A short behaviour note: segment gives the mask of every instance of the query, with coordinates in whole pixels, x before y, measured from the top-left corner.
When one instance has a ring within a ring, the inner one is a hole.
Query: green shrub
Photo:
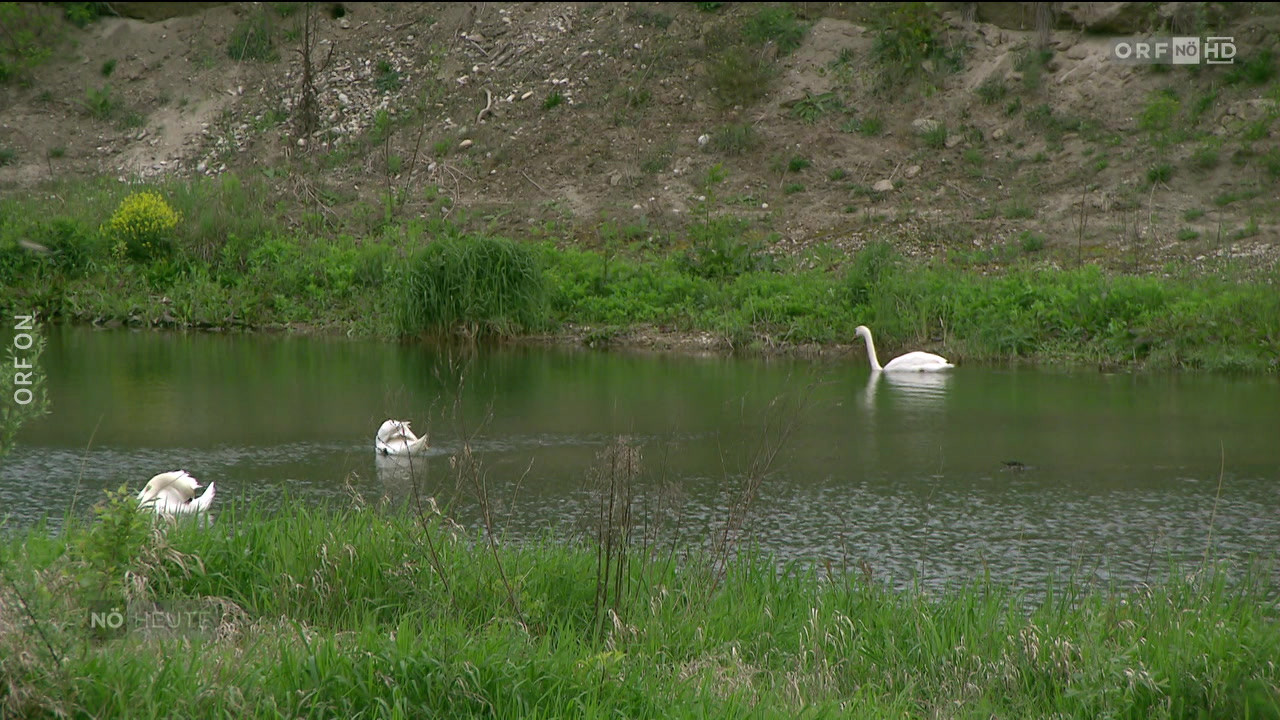
[[[806,96],[794,104],[791,110],[791,115],[799,119],[806,124],[813,124],[823,115],[843,109],[844,103],[836,93],[830,92],[815,95],[806,91]]]
[[[16,82],[29,83],[31,69],[39,65],[52,56],[52,47],[57,38],[58,30],[54,15],[41,3],[1,2],[0,7],[0,85]]]
[[[50,250],[54,266],[69,277],[76,277],[87,273],[95,267],[95,262],[101,255],[100,235],[94,230],[71,218],[58,216],[39,228],[39,242]]]
[[[77,27],[84,28],[102,16],[115,14],[111,7],[111,3],[99,2],[68,2],[59,4],[63,5],[65,18]]]
[[[761,244],[743,238],[747,228],[747,222],[738,218],[723,217],[713,219],[706,223],[694,225],[689,229],[690,249],[683,258],[683,268],[687,274],[708,279],[727,279],[764,268],[768,261],[762,250]]]

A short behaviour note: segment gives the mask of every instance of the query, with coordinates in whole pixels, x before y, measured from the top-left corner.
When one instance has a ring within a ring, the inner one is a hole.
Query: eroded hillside
[[[963,252],[990,263],[1057,248],[1064,262],[1078,258],[1126,267],[1158,268],[1175,258],[1193,263],[1225,255],[1268,266],[1277,256],[1280,221],[1280,90],[1274,46],[1280,15],[1261,4],[1239,4],[1229,12],[1190,3],[1145,6],[1147,14],[1122,19],[1151,29],[1235,36],[1240,54],[1231,66],[1124,66],[1109,58],[1111,32],[1092,32],[1064,8],[1038,31],[1033,18],[976,18],[968,5],[891,4],[888,10],[853,4],[616,3],[336,4],[245,3],[218,5],[168,19],[98,18],[81,29],[62,22],[51,57],[20,72],[0,92],[0,183],[10,191],[53,179],[102,174],[128,181],[172,174],[265,174],[301,224],[359,235],[386,207],[404,215],[439,216],[512,234],[547,234],[593,245],[615,230],[663,244],[683,243],[687,218],[730,214],[749,220],[749,234],[777,253],[828,244],[837,258],[871,238],[888,238],[911,253]],[[303,110],[309,55],[316,111]],[[309,18],[315,38],[306,54]]]

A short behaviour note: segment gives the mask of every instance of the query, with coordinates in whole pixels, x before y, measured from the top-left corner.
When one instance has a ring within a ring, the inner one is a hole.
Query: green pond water
[[[590,488],[598,455],[620,435],[640,450],[640,473],[634,482],[638,519],[694,545],[717,531],[740,496],[754,456],[784,427],[792,430],[760,485],[745,522],[746,540],[778,558],[836,570],[862,568],[897,585],[940,586],[984,577],[1033,590],[1054,574],[1130,584],[1156,578],[1172,561],[1193,562],[1205,557],[1273,556],[1280,545],[1280,384],[1275,379],[1182,375],[1112,375],[961,366],[945,376],[872,379],[864,355],[822,360],[697,357],[522,347],[485,348],[471,353],[423,345],[272,336],[162,333],[53,327],[38,371],[47,377],[54,413],[22,430],[16,451],[0,461],[0,519],[13,531],[47,516],[53,528],[69,513],[86,514],[107,488],[139,488],[155,473],[182,468],[217,487],[216,509],[245,502],[271,510],[287,503],[350,502],[353,489],[372,505],[381,497],[402,503],[418,489],[441,500],[464,526],[479,527],[473,486],[457,487],[448,463],[466,433],[483,468],[499,531],[509,540],[585,532],[597,507]],[[409,419],[419,433],[430,431],[432,449],[413,469],[375,460],[373,433],[386,418]],[[452,402],[459,372],[466,374],[459,413]]]

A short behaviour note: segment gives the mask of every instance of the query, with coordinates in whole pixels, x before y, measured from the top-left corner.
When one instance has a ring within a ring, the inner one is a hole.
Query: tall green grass
[[[485,543],[442,522],[368,508],[289,509],[272,516],[232,507],[210,528],[183,525],[151,537],[152,547],[129,567],[131,601],[150,607],[197,607],[209,622],[200,628],[129,629],[99,638],[88,632],[75,581],[92,527],[72,523],[57,536],[38,529],[0,543],[0,713],[8,717],[279,717],[870,717],[1280,717],[1280,617],[1272,567],[1204,567],[1137,590],[1102,589],[1064,580],[1035,600],[988,581],[937,593],[892,590],[857,575],[820,577],[800,564],[781,569],[760,553],[742,552],[713,592],[695,551],[676,566],[637,552],[626,565],[630,586],[602,636],[591,628],[597,557],[593,545],[553,538],[526,545],[500,545],[498,551],[524,612],[515,614]],[[439,564],[427,562],[426,540],[438,550]]]
[[[455,235],[436,240],[408,260],[397,304],[397,327],[402,334],[430,333],[446,334],[465,327],[474,335],[510,335],[542,329],[547,325],[545,280],[538,255],[530,248],[503,238]]]

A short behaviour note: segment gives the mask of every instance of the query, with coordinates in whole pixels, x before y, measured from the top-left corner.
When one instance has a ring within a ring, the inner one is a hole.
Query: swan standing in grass
[[[156,514],[163,515],[188,514],[208,511],[212,504],[215,494],[215,485],[211,482],[204,493],[199,497],[195,497],[195,491],[201,486],[197,480],[185,471],[180,470],[154,475],[137,497],[140,508],[153,510]]]
[[[380,427],[375,438],[375,444],[376,452],[382,455],[406,455],[419,452],[428,448],[428,438],[424,436],[420,438],[411,431],[409,421],[387,420]]]
[[[879,363],[869,327],[864,326],[857,326],[855,336],[864,338],[873,373],[882,371],[889,372],[935,372],[955,367],[944,358],[934,354],[918,351],[905,354],[892,360],[883,367]]]

